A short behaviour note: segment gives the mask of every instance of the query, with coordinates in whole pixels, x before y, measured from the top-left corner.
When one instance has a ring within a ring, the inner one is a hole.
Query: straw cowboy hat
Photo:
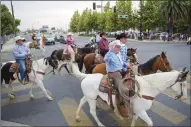
[[[108,46],[110,50],[111,49],[114,48],[116,45],[121,46],[121,44],[120,40],[115,40],[111,42],[111,44],[110,42]]]
[[[19,36],[18,36],[16,37],[15,38],[16,43],[18,40],[22,40],[24,39]]]
[[[66,36],[69,36],[72,35],[70,36],[74,35],[70,32],[66,34],[68,35]]]

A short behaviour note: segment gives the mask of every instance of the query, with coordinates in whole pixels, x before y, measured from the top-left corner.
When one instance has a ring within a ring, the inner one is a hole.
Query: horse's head
[[[163,51],[159,57],[158,58],[158,69],[163,72],[168,72],[172,71],[171,63],[170,65],[168,58],[167,60],[166,52]]]
[[[128,48],[127,51],[127,55],[130,60],[130,62],[135,64],[138,63],[138,58],[136,52],[137,48],[133,49],[134,48]]]
[[[177,92],[176,100],[177,99],[181,101],[185,100],[186,98],[187,100],[187,85],[186,78],[189,71],[184,71],[187,69],[185,68],[181,71],[180,72],[178,76],[176,81],[175,82],[175,83],[170,86],[175,92]]]
[[[50,66],[54,69],[57,69],[58,67],[58,60],[55,56],[52,56],[44,58],[45,64],[45,65]]]

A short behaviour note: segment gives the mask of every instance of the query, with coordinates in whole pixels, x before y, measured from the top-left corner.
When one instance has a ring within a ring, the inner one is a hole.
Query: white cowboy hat
[[[112,41],[111,43],[109,43],[108,47],[111,49],[115,47],[116,45],[121,46],[121,44],[120,40],[116,40]]]
[[[68,35],[66,36],[72,35],[70,36],[74,35],[70,32],[66,34]]]
[[[17,36],[16,38],[15,36],[15,41],[22,40],[24,39],[19,36]]]

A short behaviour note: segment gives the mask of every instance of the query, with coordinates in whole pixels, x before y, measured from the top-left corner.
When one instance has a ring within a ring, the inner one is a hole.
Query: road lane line
[[[83,108],[80,112],[80,114],[81,122],[76,122],[75,118],[76,114],[76,111],[78,107],[78,105],[75,100],[68,98],[64,98],[64,99],[59,101],[58,103],[59,107],[62,112],[63,115],[69,126],[93,126],[93,123],[92,122],[83,110]]]
[[[98,99],[99,106],[105,111],[116,121],[118,121],[116,122],[120,125],[118,126],[130,126],[132,121],[132,119],[128,119],[124,118],[122,121],[118,118],[114,112],[110,107],[111,106],[109,106],[104,102],[100,99]],[[137,121],[136,119],[135,126],[145,126],[145,125],[144,121],[143,121],[139,119]]]
[[[32,85],[30,82],[29,84],[23,85],[13,86],[15,92],[19,91],[24,90],[30,89],[32,86]],[[9,92],[9,88],[4,88],[2,89],[1,87],[1,94],[8,94]],[[33,88],[35,88],[40,87],[38,85],[34,85]]]
[[[162,93],[168,96],[168,97],[175,98],[176,95],[173,93],[175,93],[170,87],[169,89],[165,89]],[[190,101],[190,96],[188,96],[186,100],[183,101],[183,103],[185,103],[189,105],[190,105],[191,99]]]
[[[28,101],[30,100],[29,94],[24,94],[26,95],[16,96],[15,95],[15,99],[6,99],[8,98],[4,99],[1,99],[1,106],[6,106],[6,105],[18,103]],[[35,100],[35,99],[39,99],[45,97],[45,93],[42,91],[40,92],[33,93],[34,97],[34,102]],[[50,93],[49,90],[48,93]],[[50,97],[52,95],[51,93]]]
[[[175,110],[168,107],[159,102],[154,100],[153,103],[152,108],[151,106],[151,111],[155,112],[156,113],[165,119],[175,124],[178,124],[183,121],[187,118],[187,116],[177,111],[175,111]]]

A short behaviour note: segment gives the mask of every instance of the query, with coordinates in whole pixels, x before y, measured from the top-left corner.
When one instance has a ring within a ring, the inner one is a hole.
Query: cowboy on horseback
[[[25,84],[27,83],[24,81],[26,68],[26,60],[28,56],[31,56],[29,48],[28,48],[24,45],[21,37],[19,36],[15,38],[16,42],[16,43],[13,49],[13,55],[15,59],[17,64],[19,65],[19,69],[21,80],[22,83]]]
[[[37,37],[36,39],[36,35],[37,34],[33,33],[32,38],[32,42],[34,46],[34,48],[40,48],[38,46]]]

